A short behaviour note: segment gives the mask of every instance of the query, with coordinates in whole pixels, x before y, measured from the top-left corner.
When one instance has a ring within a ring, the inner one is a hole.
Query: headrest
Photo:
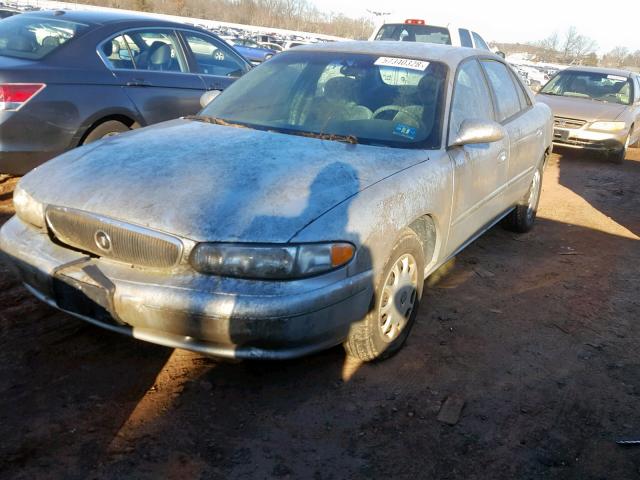
[[[48,48],[52,48],[56,47],[60,45],[60,41],[59,37],[50,36],[46,36],[42,41],[42,47]]]
[[[324,90],[325,98],[336,101],[354,101],[355,95],[356,80],[348,77],[335,77],[328,80],[325,85]]]
[[[165,64],[171,61],[171,46],[164,43],[154,51],[150,57],[150,61],[152,64],[159,65]]]
[[[420,81],[418,84],[418,92],[421,102],[428,104],[432,104],[436,102],[439,92],[440,88],[441,80],[436,77],[432,74],[427,73]]]

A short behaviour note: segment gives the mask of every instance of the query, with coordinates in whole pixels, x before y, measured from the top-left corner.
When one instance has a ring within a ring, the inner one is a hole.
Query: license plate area
[[[116,319],[113,308],[113,297],[115,290],[115,285],[94,265],[83,262],[61,267],[53,275],[53,291],[55,300],[59,308],[80,315],[91,318],[104,323],[119,323]]]
[[[556,140],[565,141],[569,139],[570,130],[560,129],[554,129],[554,140]]]

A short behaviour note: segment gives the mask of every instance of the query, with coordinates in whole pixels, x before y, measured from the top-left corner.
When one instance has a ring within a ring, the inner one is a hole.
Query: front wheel
[[[619,164],[624,162],[628,148],[630,147],[631,135],[631,131],[627,137],[621,150],[614,152],[611,157],[614,162]]]
[[[521,233],[526,233],[532,229],[536,218],[540,196],[542,183],[542,168],[540,165],[535,172],[529,190],[522,200],[515,208],[505,219],[504,224],[509,230]]]
[[[397,352],[405,342],[415,321],[423,290],[424,276],[424,255],[422,246],[416,234],[408,228],[402,234],[392,251],[382,273],[378,278],[371,310],[363,320],[352,325],[350,332],[344,346],[349,355],[363,361],[369,361],[387,358]]]

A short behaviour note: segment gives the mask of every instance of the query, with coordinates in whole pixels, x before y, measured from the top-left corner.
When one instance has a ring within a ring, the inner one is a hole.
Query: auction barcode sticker
[[[611,80],[621,81],[625,81],[628,79],[624,77],[623,76],[613,75],[607,75],[607,78]]]
[[[377,66],[385,66],[403,68],[421,71],[425,71],[428,66],[430,62],[411,59],[391,57],[380,57],[373,63]]]

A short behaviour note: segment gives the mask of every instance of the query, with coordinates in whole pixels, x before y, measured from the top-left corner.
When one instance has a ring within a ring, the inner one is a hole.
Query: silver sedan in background
[[[0,229],[0,247],[28,289],[47,303],[100,326],[163,345],[229,357],[278,359],[295,357],[343,343],[348,353],[365,361],[386,357],[401,348],[416,318],[425,278],[499,220],[520,233],[532,228],[539,198],[544,164],[552,148],[552,115],[548,106],[535,103],[530,92],[501,58],[481,50],[401,42],[343,42],[301,47],[278,55],[246,75],[216,98],[197,116],[178,119],[110,138],[67,152],[23,177],[15,192],[16,215]]]
[[[545,85],[537,96],[537,100],[548,105],[554,113],[554,143],[559,146],[605,152],[618,162],[624,161],[628,147],[640,144],[640,76],[629,71],[599,68],[581,67],[573,67],[560,72]]]

